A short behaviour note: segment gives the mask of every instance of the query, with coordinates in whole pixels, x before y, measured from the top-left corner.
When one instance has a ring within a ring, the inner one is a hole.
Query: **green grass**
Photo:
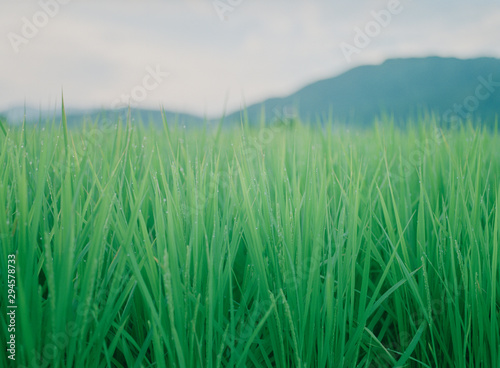
[[[106,367],[500,367],[500,269],[498,256],[500,228],[500,134],[467,127],[442,133],[423,121],[402,131],[385,122],[371,129],[354,131],[286,124],[228,129],[187,128],[167,124],[161,129],[118,123],[103,130],[93,123],[77,130],[68,130],[64,121],[61,127],[29,128],[2,127],[0,134],[0,193],[1,295],[0,340],[5,351],[7,332],[7,255],[16,253],[16,364],[0,353],[0,366]]]

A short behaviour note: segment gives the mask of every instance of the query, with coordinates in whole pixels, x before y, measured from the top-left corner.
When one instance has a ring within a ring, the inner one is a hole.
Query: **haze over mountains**
[[[457,119],[470,115],[486,120],[494,120],[496,114],[500,114],[500,60],[493,58],[481,58],[466,60],[451,58],[427,57],[428,58],[390,59],[380,65],[370,65],[357,67],[335,77],[313,83],[286,97],[269,99],[260,104],[249,106],[247,112],[250,120],[260,115],[264,104],[266,116],[271,116],[278,111],[283,111],[284,106],[295,106],[301,119],[309,121],[324,120],[330,116],[335,120],[356,124],[366,124],[382,113],[393,115],[396,120],[404,120],[426,110],[439,114],[445,122],[452,123]],[[229,116],[230,118],[240,115],[237,113]]]
[[[368,65],[356,67],[337,76],[310,84],[288,96],[273,98],[247,107],[246,112],[250,123],[258,123],[264,113],[267,121],[284,116],[296,116],[307,122],[327,121],[331,120],[356,125],[364,125],[372,123],[381,113],[393,116],[396,121],[404,121],[410,117],[415,117],[425,111],[436,113],[442,123],[450,124],[469,117],[480,119],[487,124],[492,124],[500,113],[500,59],[486,57],[466,60],[454,58],[428,57],[424,58],[390,59],[379,65]],[[68,122],[73,125],[82,121],[85,116],[94,119],[105,116],[112,118],[118,113],[110,110],[68,111]],[[132,109],[133,118],[137,120],[161,122],[161,112],[157,110]],[[204,119],[193,115],[166,112],[167,121],[174,119],[187,124],[202,123]],[[23,109],[8,110],[3,114],[11,124],[22,121]],[[29,109],[28,120],[35,121],[56,115],[53,111],[41,113],[37,110]],[[240,122],[245,115],[242,110],[231,113],[223,119],[228,124]],[[117,112],[124,115],[126,109]]]

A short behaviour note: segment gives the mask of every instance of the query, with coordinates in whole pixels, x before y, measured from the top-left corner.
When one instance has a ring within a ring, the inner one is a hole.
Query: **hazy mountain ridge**
[[[335,120],[363,124],[371,122],[382,113],[393,115],[396,120],[404,120],[425,110],[432,111],[440,115],[443,122],[452,123],[459,118],[467,117],[469,113],[473,116],[493,122],[496,115],[500,115],[500,60],[493,58],[481,58],[464,60],[455,58],[428,57],[426,58],[390,59],[379,65],[368,65],[357,67],[335,77],[315,82],[284,98],[273,98],[248,107],[247,111],[250,121],[261,115],[263,107],[267,118],[289,106],[294,106],[302,119],[308,121],[325,120],[330,116]],[[228,116],[229,119],[239,119],[241,112],[236,112]],[[479,88],[480,97],[476,97]],[[490,80],[494,82],[484,84]]]
[[[422,58],[390,59],[379,65],[367,65],[356,67],[334,77],[314,82],[285,97],[269,99],[249,106],[246,110],[250,123],[258,124],[264,111],[267,121],[285,116],[289,117],[296,116],[307,122],[326,121],[332,120],[359,125],[365,125],[373,122],[376,117],[385,114],[393,116],[396,121],[403,121],[424,111],[431,111],[438,114],[442,123],[452,123],[470,117],[477,117],[488,123],[492,123],[500,113],[500,59],[485,57],[473,59],[428,57]],[[69,125],[79,125],[85,118],[95,120],[106,118],[114,119],[120,115],[124,120],[128,110],[96,110],[68,110],[67,116]],[[153,122],[161,125],[161,111],[132,108],[131,114],[134,121]],[[209,120],[190,114],[165,111],[166,121],[177,121],[183,124],[196,125]],[[33,123],[60,117],[60,111],[42,111],[27,107],[27,121]],[[15,108],[4,112],[5,119],[12,124],[18,124],[23,121],[24,108]],[[231,113],[223,119],[226,124],[233,124],[243,120],[244,110]],[[213,123],[220,119],[212,119]]]
[[[81,124],[85,121],[98,121],[102,123],[106,120],[114,122],[119,119],[125,121],[129,112],[128,108],[122,108],[118,109],[86,109],[66,109],[67,122],[69,126],[76,126]],[[18,125],[22,123],[25,116],[27,124],[35,124],[41,122],[52,121],[59,122],[61,117],[61,110],[38,110],[28,107],[25,109],[21,107],[17,107],[0,113],[0,118],[2,117],[11,124]],[[141,121],[145,123],[152,122],[155,124],[162,124],[162,110],[134,108],[130,108],[130,114],[132,121],[136,122]],[[203,118],[193,115],[168,111],[163,111],[163,115],[168,122],[172,122],[176,121],[185,124],[199,124],[203,122]]]

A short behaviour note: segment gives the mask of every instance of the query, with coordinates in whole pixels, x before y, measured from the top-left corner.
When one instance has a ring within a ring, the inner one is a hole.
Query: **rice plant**
[[[467,124],[455,130],[440,130],[430,118],[401,129],[384,120],[371,128],[352,130],[329,123],[321,127],[287,122],[256,126],[245,123],[235,127],[185,127],[164,120],[162,128],[125,120],[104,130],[99,122],[87,122],[79,129],[69,129],[64,119],[37,127],[2,126],[0,133],[0,191],[1,297],[0,338],[5,348],[8,340],[8,255],[16,258],[16,361],[0,353],[0,367],[485,367],[500,367],[500,270],[499,261],[500,135]]]

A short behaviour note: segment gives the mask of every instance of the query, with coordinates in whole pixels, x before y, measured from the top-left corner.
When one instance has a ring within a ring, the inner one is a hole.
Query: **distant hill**
[[[481,58],[464,60],[455,58],[425,57],[427,58],[390,59],[379,65],[367,65],[354,68],[338,76],[313,83],[288,96],[281,98],[272,98],[260,103],[249,106],[246,111],[250,121],[259,121],[264,109],[267,121],[287,110],[287,106],[294,106],[298,114],[303,120],[315,122],[319,119],[323,121],[331,117],[336,120],[354,124],[367,124],[373,122],[376,117],[384,113],[394,116],[395,120],[403,121],[426,110],[438,113],[443,123],[452,123],[467,116],[469,112],[474,116],[490,122],[494,121],[496,115],[500,115],[500,60],[493,58]],[[243,114],[240,110],[228,116],[227,121],[240,120]]]
[[[427,57],[423,58],[390,59],[379,65],[368,65],[356,67],[340,75],[307,85],[291,95],[279,98],[272,98],[250,106],[246,110],[250,123],[258,124],[264,111],[267,123],[277,118],[296,116],[307,122],[327,121],[331,120],[356,125],[367,125],[383,114],[393,116],[396,121],[403,122],[426,111],[431,111],[437,114],[442,124],[452,124],[469,116],[480,119],[491,125],[500,114],[500,59],[492,58],[461,59],[453,58]],[[119,110],[68,110],[67,115],[69,125],[81,124],[84,118],[95,120],[105,118],[116,119],[120,115],[124,120],[128,109]],[[132,120],[162,124],[161,112],[157,110],[132,109]],[[166,111],[165,116],[170,123],[176,121],[184,125],[198,125],[207,120],[193,115]],[[27,122],[37,122],[60,117],[60,111],[50,112],[27,108]],[[24,108],[15,108],[2,113],[10,124],[19,124],[23,120]],[[240,122],[244,115],[244,111],[236,111],[225,117],[224,122],[229,125]]]
[[[115,122],[119,117],[123,121],[127,121],[128,109],[126,108],[115,110],[96,110],[89,113],[88,112],[70,113],[67,114],[68,120],[68,124],[73,126],[79,123],[85,119],[91,119],[94,121],[100,121],[105,118]],[[146,126],[150,123],[157,125],[162,125],[162,112],[159,110],[153,110],[132,108],[130,112],[132,122],[143,122]],[[168,123],[172,123],[176,122],[185,125],[197,125],[202,124],[203,119],[197,116],[183,113],[179,113],[168,111],[163,112],[165,118]]]
[[[44,123],[54,120],[58,124],[61,120],[61,110],[50,111],[46,110],[39,110],[31,108],[18,107],[7,110],[0,115],[12,125],[18,125],[22,123],[25,113],[26,115],[26,122],[31,125],[40,122]],[[104,119],[108,119],[112,121],[116,121],[120,118],[123,122],[127,120],[128,111],[127,107],[122,109],[110,110],[103,109],[99,110],[85,110],[67,109],[66,114],[68,126],[76,126],[80,125],[85,121],[98,121],[102,123]],[[159,110],[152,110],[131,108],[130,115],[132,122],[143,122],[146,126],[150,123],[161,126],[163,122],[162,117],[162,112]],[[176,122],[180,124],[189,125],[199,125],[203,123],[203,119],[197,116],[193,115],[168,111],[164,111],[164,116],[168,123]]]
[[[82,124],[83,121],[103,121],[103,119],[108,119],[114,121],[120,118],[122,121],[126,121],[128,113],[128,108],[114,109],[91,109],[87,110],[71,109],[66,110],[67,121],[69,126],[76,126]],[[17,125],[21,124],[25,116],[28,124],[35,124],[39,122],[45,123],[55,119],[56,123],[60,122],[61,114],[61,110],[50,111],[46,110],[39,110],[32,108],[17,107],[7,110],[1,114],[10,124]],[[131,108],[131,118],[133,122],[137,122],[141,121],[147,124],[152,123],[158,125],[162,125],[162,112],[159,110]],[[203,119],[197,116],[188,114],[168,111],[163,111],[167,122],[176,122],[189,125],[197,125],[203,123]]]

